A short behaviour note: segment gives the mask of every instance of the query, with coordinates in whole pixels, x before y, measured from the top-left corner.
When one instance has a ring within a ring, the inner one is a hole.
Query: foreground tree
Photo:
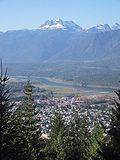
[[[1,65],[0,82],[0,156],[1,160],[8,160],[10,156],[10,152],[9,154],[10,149],[10,145],[8,141],[11,137],[11,135],[9,133],[10,128],[11,124],[11,118],[13,105],[10,102],[10,96],[9,89],[7,89],[7,84],[9,79],[7,75],[7,68],[4,74],[3,73],[2,63],[1,61]]]
[[[116,91],[115,92],[118,97],[118,100],[116,100],[114,108],[112,108],[112,114],[111,119],[110,130],[109,134],[110,132],[111,142],[112,151],[114,159],[115,160],[120,160],[120,89],[119,89]]]
[[[98,123],[96,123],[91,133],[90,143],[89,150],[89,160],[103,160],[102,154],[101,154],[102,152],[102,148],[104,144],[105,146],[105,138],[106,140],[104,129],[102,125]]]
[[[32,86],[29,81],[28,81],[26,85],[25,84],[24,92],[25,96],[24,97],[23,104],[15,110],[13,117],[12,116],[13,122],[13,126],[15,127],[12,127],[11,131],[13,142],[13,149],[11,152],[11,156],[13,160],[15,156],[15,158],[17,160],[39,160],[43,157],[41,150],[43,144],[42,142],[41,135],[41,131],[39,118],[37,118],[37,116],[36,107],[34,106],[32,94]]]
[[[104,160],[120,160],[120,89],[116,90],[115,92],[118,98],[117,99],[115,102],[115,104],[113,108],[112,109],[112,114],[110,116],[111,120],[110,125],[110,127],[107,133],[106,141],[104,145],[102,145],[102,150],[101,154]]]
[[[66,157],[65,150],[65,143],[66,131],[66,127],[64,121],[62,117],[59,113],[55,113],[54,117],[52,121],[51,127],[50,138],[47,145],[46,150],[47,154],[47,158],[45,159],[49,159],[56,160],[54,159],[61,160],[65,160],[65,155]]]
[[[74,118],[72,122],[71,123],[69,130],[69,133],[67,139],[67,147],[68,145],[67,151],[67,155],[66,159],[69,160],[88,160],[89,152],[89,144],[90,140],[89,137],[90,139],[89,126],[87,117],[85,114],[84,116],[80,118],[80,116],[76,113]]]

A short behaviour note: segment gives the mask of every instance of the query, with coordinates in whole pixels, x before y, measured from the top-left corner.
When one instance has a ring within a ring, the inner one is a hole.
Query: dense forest
[[[81,118],[76,111],[69,124],[64,121],[64,119],[60,113],[55,113],[53,119],[51,119],[51,126],[48,139],[42,138],[41,125],[40,119],[37,115],[37,107],[34,102],[32,86],[29,80],[24,87],[24,96],[23,101],[20,107],[16,108],[13,103],[11,103],[10,95],[11,93],[10,89],[7,86],[9,81],[9,77],[7,75],[7,69],[4,74],[1,64],[0,85],[0,156],[1,160],[120,160],[120,89],[116,90],[115,93],[118,97],[118,100],[115,101],[114,107],[110,116],[111,122],[110,120],[110,125],[107,129],[102,123],[94,123],[94,127],[92,128],[89,127],[89,120],[86,113]]]

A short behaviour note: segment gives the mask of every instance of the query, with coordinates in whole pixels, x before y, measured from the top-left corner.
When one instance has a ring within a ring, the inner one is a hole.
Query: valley
[[[52,92],[52,94],[54,97],[71,96],[88,96],[90,97],[96,95],[101,96],[110,95],[108,96],[113,95],[113,91],[117,88],[113,87],[111,87],[99,85],[86,85],[82,86],[82,84],[73,82],[66,81],[61,79],[52,78],[48,77],[40,77],[32,76],[28,78],[28,77],[24,76],[14,76],[10,78],[10,83],[11,81],[12,85],[17,85],[18,87],[20,83],[23,83],[22,87],[20,87],[16,94],[17,96],[19,93],[23,88],[23,86],[27,81],[29,79],[32,83],[35,88],[45,89],[45,91],[47,90]],[[42,93],[38,92],[38,95]],[[22,93],[21,94],[22,96]]]

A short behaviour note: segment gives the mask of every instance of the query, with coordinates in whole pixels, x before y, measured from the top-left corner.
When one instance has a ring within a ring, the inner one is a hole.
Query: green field
[[[38,77],[32,76],[29,78],[25,76],[17,76],[15,77],[11,77],[10,81],[14,83],[15,82],[24,82],[24,83],[29,79],[30,79],[33,85],[38,88],[43,88],[49,91],[52,91],[54,96],[57,97],[67,96],[76,95],[74,96],[80,95],[84,96],[101,95],[112,95],[115,89],[114,87],[110,87],[90,85],[85,87],[83,87],[79,84],[74,84],[73,82],[69,82],[61,79],[46,77]]]

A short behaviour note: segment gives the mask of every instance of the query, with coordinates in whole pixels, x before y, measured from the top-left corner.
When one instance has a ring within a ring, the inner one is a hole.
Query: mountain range
[[[107,24],[102,24],[92,27],[88,29],[84,29],[72,21],[64,21],[60,19],[55,20],[47,20],[46,22],[36,29],[32,30],[24,29],[26,30],[13,30],[4,32],[0,32],[0,57],[6,62],[12,62],[27,63],[31,62],[36,63],[44,62],[71,61],[113,61],[111,60],[118,61],[120,58],[120,24],[116,23],[111,27]]]
[[[102,24],[86,29],[83,28],[76,24],[72,21],[64,21],[60,19],[56,19],[58,20],[48,20],[43,24],[39,27],[39,29],[44,30],[52,30],[59,29],[68,30],[82,32],[89,32],[87,33],[94,32],[104,32],[114,30],[119,30],[120,28],[120,24],[116,23],[111,27],[107,24],[103,24],[102,26]]]

